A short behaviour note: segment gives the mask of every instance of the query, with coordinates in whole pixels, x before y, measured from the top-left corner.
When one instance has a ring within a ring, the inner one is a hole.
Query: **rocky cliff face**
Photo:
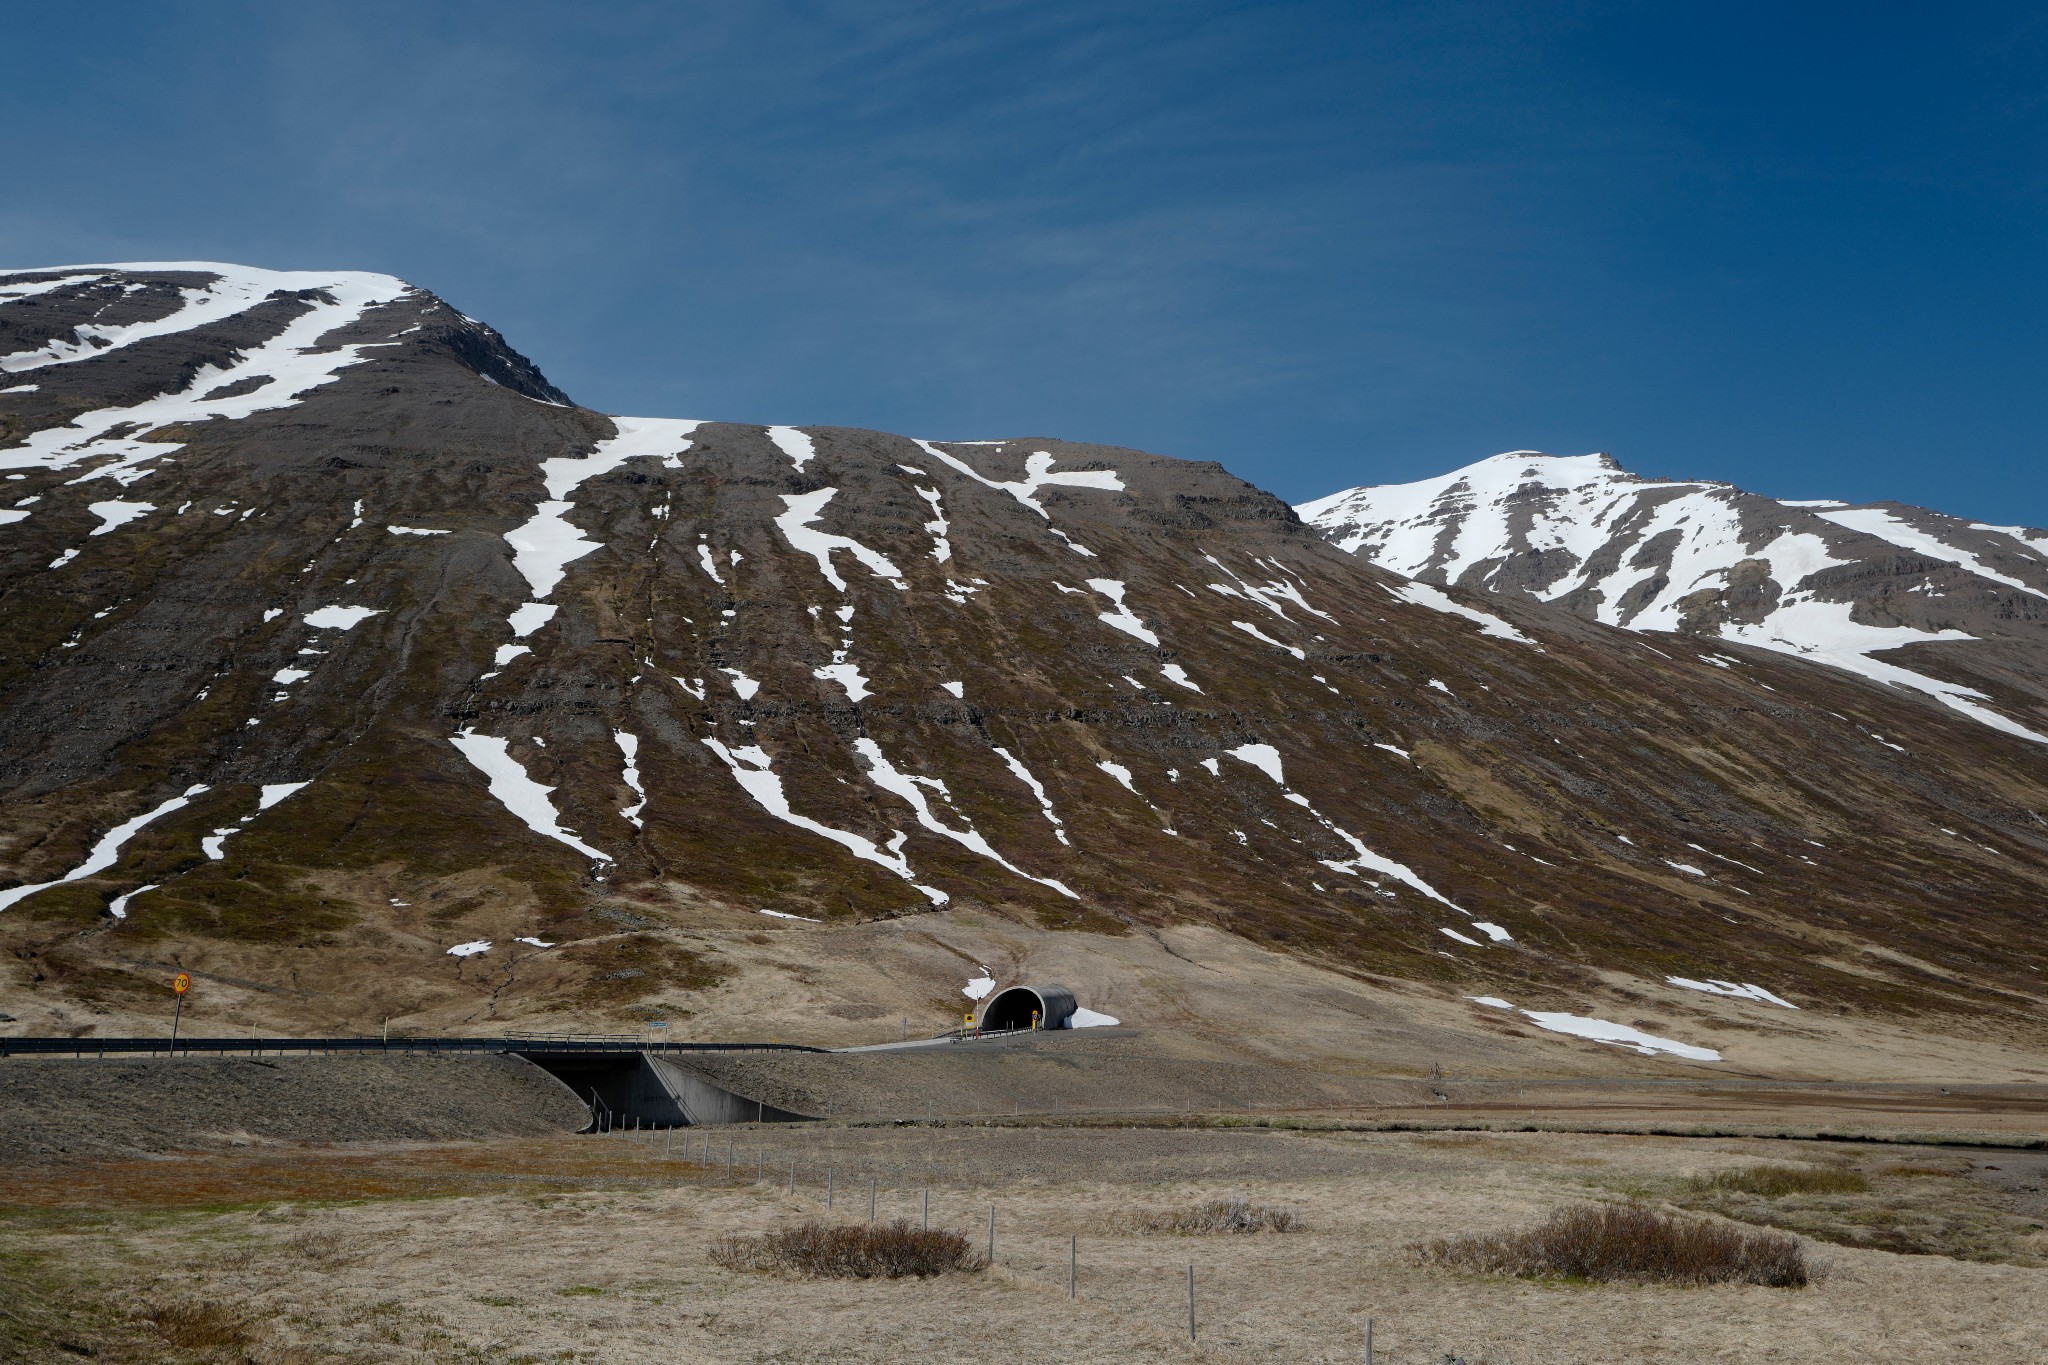
[[[573,406],[492,331],[394,279],[178,264],[0,275],[0,509],[0,999],[19,1027],[86,1026],[155,992],[162,963],[198,964],[271,1024],[370,1025],[386,1013],[426,1027],[687,1017],[695,997],[738,969],[691,926],[800,916],[832,925],[974,908],[1042,928],[1124,935],[1196,920],[1355,977],[1456,992],[1495,982],[1563,1003],[1633,980],[1756,983],[1786,1001],[2021,1024],[2040,992],[2039,897],[2048,880],[2048,766],[2038,745],[1805,660],[1685,633],[1644,640],[1575,601],[1536,601],[1570,573],[1526,565],[1527,593],[1486,599],[1397,576],[1331,543],[1279,501],[1212,465],[1052,439],[946,443],[858,430],[610,417]],[[1721,604],[1672,609],[1747,623],[1799,586],[1774,572],[1716,583]],[[1444,557],[1412,570],[1459,583]]]

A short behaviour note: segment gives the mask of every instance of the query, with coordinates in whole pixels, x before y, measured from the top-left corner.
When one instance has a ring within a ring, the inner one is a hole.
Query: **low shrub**
[[[1766,1198],[1778,1198],[1793,1194],[1854,1194],[1867,1192],[1870,1187],[1868,1178],[1859,1172],[1836,1167],[1802,1167],[1774,1164],[1758,1166],[1693,1177],[1688,1186],[1696,1193],[1723,1191],[1746,1193]]]
[[[1259,1205],[1242,1196],[1211,1200],[1186,1209],[1143,1214],[1133,1220],[1134,1230],[1142,1234],[1186,1234],[1292,1232],[1302,1230],[1303,1224],[1298,1212],[1290,1209]]]
[[[950,1231],[918,1229],[903,1220],[877,1226],[834,1225],[813,1220],[793,1228],[758,1236],[728,1235],[714,1244],[711,1254],[714,1263],[731,1270],[785,1273],[813,1276],[861,1278],[920,1276],[979,1271],[987,1265],[964,1236]]]
[[[1582,1205],[1558,1210],[1543,1223],[1525,1231],[1443,1238],[1409,1247],[1415,1264],[1524,1277],[1693,1285],[1743,1283],[1777,1287],[1805,1287],[1812,1277],[1802,1246],[1791,1236],[1693,1220],[1681,1220],[1641,1206]]]

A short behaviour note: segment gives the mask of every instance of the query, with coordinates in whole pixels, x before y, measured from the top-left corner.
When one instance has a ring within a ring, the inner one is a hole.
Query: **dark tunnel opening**
[[[1075,1009],[1075,1001],[1070,991],[1062,986],[1013,986],[998,993],[990,999],[981,1016],[980,1027],[985,1030],[1031,1029],[1037,1014],[1036,1026],[1042,1029],[1064,1028]]]

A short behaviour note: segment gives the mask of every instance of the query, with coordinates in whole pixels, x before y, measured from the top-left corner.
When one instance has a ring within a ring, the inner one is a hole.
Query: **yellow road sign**
[[[181,996],[189,990],[191,983],[191,979],[188,973],[180,972],[175,977],[172,983],[172,988],[176,994]]]

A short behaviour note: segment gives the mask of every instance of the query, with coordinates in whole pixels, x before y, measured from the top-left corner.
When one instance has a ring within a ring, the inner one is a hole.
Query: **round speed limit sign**
[[[175,977],[172,983],[172,989],[176,994],[181,996],[189,990],[191,985],[191,979],[188,973],[180,972]]]

